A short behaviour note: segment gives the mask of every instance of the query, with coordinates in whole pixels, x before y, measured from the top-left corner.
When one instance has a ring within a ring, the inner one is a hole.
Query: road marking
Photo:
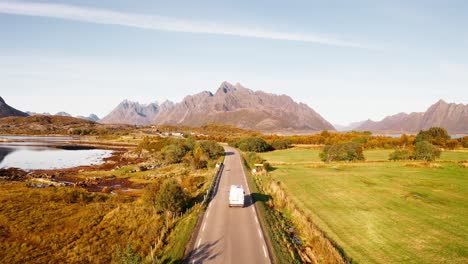
[[[208,208],[208,210],[206,216],[207,219],[208,217],[210,212]]]
[[[257,217],[255,217],[255,220],[258,225],[259,223]]]
[[[205,221],[202,228],[202,232],[204,232],[206,225],[206,221]]]
[[[201,241],[201,237],[199,240],[196,248],[199,248],[200,245],[202,240]]]
[[[267,257],[267,252],[265,246],[266,245],[261,246],[263,247],[264,256]]]
[[[260,238],[262,239],[262,234],[260,229],[257,229],[258,233]]]

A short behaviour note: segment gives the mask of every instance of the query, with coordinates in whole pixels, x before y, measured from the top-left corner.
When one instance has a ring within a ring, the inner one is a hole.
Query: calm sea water
[[[62,142],[73,139],[64,137],[43,138],[35,137],[8,137],[8,139],[20,140],[22,142],[0,142],[0,168],[9,168],[13,167],[25,170],[48,169],[56,169],[77,167],[78,166],[93,165],[102,163],[104,158],[111,157],[113,150],[92,149],[76,150],[68,150],[52,147],[58,142]],[[0,136],[1,139],[6,137]]]

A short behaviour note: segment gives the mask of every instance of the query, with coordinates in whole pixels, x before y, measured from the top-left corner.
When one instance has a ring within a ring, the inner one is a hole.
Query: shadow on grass
[[[279,168],[275,167],[270,166],[269,168],[268,166],[268,172],[270,172],[274,171],[278,169]]]
[[[249,195],[245,195],[245,207],[249,207],[250,206],[257,202],[267,203],[272,197],[269,195],[267,195],[259,193],[252,193]]]

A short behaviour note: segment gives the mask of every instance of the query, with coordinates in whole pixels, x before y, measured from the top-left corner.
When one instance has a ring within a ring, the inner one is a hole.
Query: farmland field
[[[278,151],[262,154],[264,158],[272,163],[276,169],[271,172],[273,179],[283,182],[286,190],[292,200],[333,240],[354,260],[360,263],[468,263],[468,183],[468,170],[460,163],[442,162],[429,165],[423,162],[335,163],[317,165],[319,150],[290,150]],[[367,160],[383,160],[388,157],[389,149],[364,152]],[[467,152],[447,152],[442,154],[441,160],[467,160]]]

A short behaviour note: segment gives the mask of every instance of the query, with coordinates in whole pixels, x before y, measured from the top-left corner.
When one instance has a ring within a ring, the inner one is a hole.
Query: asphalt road
[[[268,253],[263,233],[258,221],[255,206],[253,206],[250,192],[243,169],[239,152],[233,148],[225,147],[226,155],[223,171],[213,199],[210,203],[206,211],[202,221],[201,226],[195,240],[195,247],[192,252],[189,263],[239,263],[244,264],[253,263],[257,264],[266,263],[271,263]],[[231,185],[238,185],[242,185],[246,194],[244,207],[229,207],[229,189]]]

